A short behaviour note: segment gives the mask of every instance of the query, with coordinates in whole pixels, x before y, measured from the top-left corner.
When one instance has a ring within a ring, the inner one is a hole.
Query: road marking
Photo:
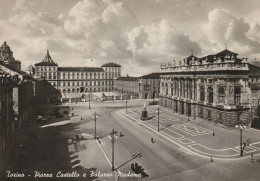
[[[246,153],[251,153],[257,151],[259,150],[252,148],[254,147],[249,146],[251,147],[246,146],[243,152]],[[238,146],[234,148],[238,150],[240,151],[241,148],[242,147]],[[246,150],[248,149],[251,149],[251,151]]]
[[[221,155],[211,153],[207,153],[199,150],[195,148],[194,147],[194,146],[198,146],[203,147],[209,150],[214,151],[218,151],[218,152],[222,151],[226,151],[231,150],[237,152],[235,153],[239,153],[239,151],[233,148],[219,149],[212,149],[200,144],[197,143],[190,145],[187,146],[194,150],[196,150],[196,151],[204,154],[210,156],[210,155],[213,156],[230,157],[239,156],[239,154],[230,154],[226,155],[220,154]]]
[[[198,126],[196,126],[192,124],[188,123],[183,123],[185,124],[177,124],[173,125],[173,127],[190,135],[195,136],[203,135],[207,134],[211,134],[213,132],[211,131]]]
[[[143,123],[138,120],[137,120],[129,115],[126,114],[120,110],[119,111],[119,112],[125,115],[131,119],[132,119],[141,123],[142,125],[143,126],[155,133],[161,136],[167,140],[177,145],[190,153],[194,154],[195,155],[199,156],[203,158],[208,158],[209,155],[215,156],[219,156],[202,152],[196,149],[191,147],[193,145],[186,145],[190,148],[188,148],[173,140],[168,137],[172,137],[173,136],[166,134],[168,133],[160,132],[159,132],[153,129],[149,126]],[[217,157],[213,159],[218,160],[242,160],[247,159],[250,155],[242,157],[232,158],[233,157],[238,156],[238,154],[235,155],[219,155],[223,157],[223,158],[219,158]],[[258,154],[253,154],[256,156],[260,155],[260,153],[256,153]],[[237,151],[237,150],[231,148],[232,150]],[[230,158],[225,158],[226,157],[232,157]],[[192,144],[195,145],[197,144]],[[196,151],[198,152],[195,152]],[[206,155],[203,155],[204,154]]]
[[[186,145],[193,143],[195,143],[195,142],[187,138],[183,139],[179,139],[178,141]],[[188,142],[187,143],[187,141],[188,141]]]

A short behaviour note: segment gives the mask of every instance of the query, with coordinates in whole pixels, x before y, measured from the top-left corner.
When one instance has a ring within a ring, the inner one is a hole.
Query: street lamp
[[[95,114],[91,117],[94,118],[95,124],[95,137],[94,137],[96,141],[96,123],[98,116],[95,111]]]
[[[116,170],[114,168],[114,145],[115,141],[118,137],[117,136],[117,131],[114,131],[114,128],[113,130],[109,135],[109,139],[111,140],[112,146],[112,171]]]
[[[241,125],[236,125],[235,127],[240,129],[240,156],[243,156],[243,149],[242,136],[243,128],[246,128],[246,126],[242,127],[244,126],[240,124]]]
[[[89,110],[90,108],[90,92],[89,94]]]
[[[127,98],[128,94],[126,97],[126,115],[127,113]]]
[[[160,107],[158,105],[158,133],[159,131],[159,119],[160,111]]]
[[[77,103],[77,92],[75,92],[76,98],[76,105]]]

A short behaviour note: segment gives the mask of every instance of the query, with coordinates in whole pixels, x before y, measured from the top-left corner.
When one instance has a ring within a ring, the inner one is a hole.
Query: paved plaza
[[[242,137],[243,147],[245,142],[246,144],[243,154],[244,157],[240,157],[240,130],[235,128],[233,129],[229,128],[224,128],[209,122],[199,120],[186,117],[173,112],[165,108],[160,108],[159,121],[159,133],[158,130],[158,106],[147,106],[146,109],[148,112],[148,116],[151,119],[144,121],[140,120],[142,112],[143,107],[135,108],[129,108],[127,111],[127,115],[125,110],[121,110],[120,112],[143,126],[160,135],[166,138],[170,141],[188,150],[193,153],[197,154],[201,156],[212,156],[216,158],[223,159],[240,159],[252,155],[250,154],[256,155],[260,153],[260,131],[255,129],[249,128],[245,128],[242,133]]]

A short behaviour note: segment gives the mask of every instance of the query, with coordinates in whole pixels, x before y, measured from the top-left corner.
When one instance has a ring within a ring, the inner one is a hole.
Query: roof
[[[35,66],[57,66],[57,65],[52,59],[49,53],[49,51],[47,48],[47,53],[43,61],[39,63],[36,63]]]
[[[80,71],[93,72],[104,72],[104,69],[100,67],[58,67],[58,71],[76,71],[74,72],[78,71],[76,72]]]
[[[249,71],[249,76],[260,76],[260,67],[249,63],[248,65]]]
[[[140,77],[142,79],[160,79],[160,77],[161,73],[150,73],[152,74],[148,74]]]
[[[12,52],[10,48],[5,41],[4,43],[0,48],[1,51],[5,51]]]
[[[35,66],[57,66],[57,64],[56,63],[44,62],[39,62],[41,63],[36,63]]]
[[[0,62],[1,65],[9,69],[22,75],[26,75],[26,72],[19,70],[18,70],[14,68],[9,65],[2,62]]]
[[[121,65],[114,63],[110,63],[112,62],[104,64],[100,67],[121,67]]]
[[[226,49],[214,55],[219,56],[225,56],[229,54],[230,55],[234,54],[232,55],[238,55],[238,54],[229,50]]]
[[[26,70],[27,71],[35,71],[35,68],[31,65],[27,67]]]
[[[210,63],[214,62],[214,59],[215,55],[208,55],[206,56],[205,56],[199,59],[200,60],[206,60],[208,62],[212,62]]]
[[[193,55],[191,55],[188,57],[184,59],[191,60],[194,58],[196,60],[199,58]]]
[[[128,77],[119,77],[115,80],[126,81],[137,81],[138,79],[138,77],[132,77],[126,76]]]

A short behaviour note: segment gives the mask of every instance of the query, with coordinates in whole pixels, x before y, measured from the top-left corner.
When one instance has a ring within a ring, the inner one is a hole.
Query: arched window
[[[168,94],[168,84],[165,84],[166,94],[167,96]]]
[[[70,93],[70,89],[68,89],[68,93]]]
[[[208,87],[208,101],[209,103],[213,103],[213,88],[212,87]]]
[[[234,97],[235,105],[239,105],[241,102],[240,103],[241,95],[241,90],[238,86],[236,89],[235,87],[235,91],[234,94],[235,92]]]
[[[63,89],[63,93],[67,92],[65,91],[67,90]]]
[[[74,87],[72,90],[72,93],[76,92],[75,91]]]
[[[225,91],[224,87],[219,87],[218,92],[219,97],[218,95],[219,99],[219,103],[223,103],[224,105],[225,99]]]
[[[204,101],[205,99],[205,91],[204,86],[201,86],[200,89],[200,101]]]

